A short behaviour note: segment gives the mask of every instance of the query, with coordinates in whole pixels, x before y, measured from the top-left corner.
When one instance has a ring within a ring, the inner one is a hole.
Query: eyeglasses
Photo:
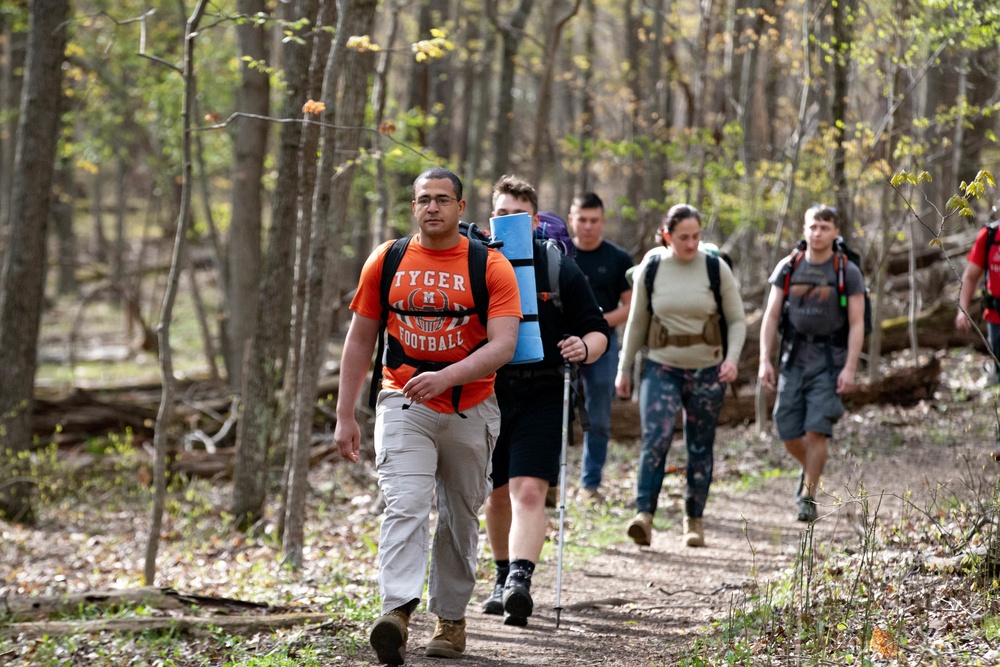
[[[418,208],[427,208],[433,200],[440,208],[448,207],[453,203],[458,201],[456,198],[448,195],[438,195],[434,196],[421,196],[414,201]]]

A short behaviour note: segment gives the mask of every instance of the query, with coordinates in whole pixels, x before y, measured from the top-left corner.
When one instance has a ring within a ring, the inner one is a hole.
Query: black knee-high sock
[[[503,560],[495,560],[496,572],[496,583],[502,585],[504,584],[511,568],[511,564],[509,560],[505,559]]]

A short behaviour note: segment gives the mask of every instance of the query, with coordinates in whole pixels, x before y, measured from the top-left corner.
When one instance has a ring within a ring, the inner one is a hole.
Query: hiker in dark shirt
[[[560,262],[558,291],[560,304],[541,295],[555,292],[549,284],[549,263],[553,257],[542,240],[533,241],[534,275],[538,292],[538,321],[544,355],[541,362],[505,365],[497,372],[496,393],[501,412],[501,431],[493,457],[493,491],[485,505],[486,531],[497,572],[494,589],[482,607],[485,614],[503,614],[505,625],[524,626],[534,607],[530,589],[532,573],[538,563],[546,534],[545,497],[550,486],[558,483],[562,440],[564,361],[586,365],[601,357],[608,343],[608,328],[582,272],[569,257],[554,253]],[[492,217],[524,213],[532,216],[532,229],[538,225],[538,202],[536,190],[529,184],[513,176],[504,176],[494,185]]]
[[[615,380],[619,359],[619,340],[615,329],[628,319],[632,291],[625,273],[633,266],[633,259],[626,250],[604,238],[603,231],[606,223],[603,202],[597,194],[590,192],[575,196],[571,206],[569,220],[574,236],[574,259],[587,278],[610,329],[610,339],[607,351],[596,361],[582,370],[586,413],[589,419],[589,429],[584,433],[580,495],[586,502],[601,502],[602,496],[599,490],[610,436],[611,407],[615,394]]]

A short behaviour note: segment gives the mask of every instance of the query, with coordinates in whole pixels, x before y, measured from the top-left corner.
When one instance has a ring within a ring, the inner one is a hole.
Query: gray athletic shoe
[[[798,521],[811,523],[816,521],[818,517],[818,513],[815,500],[809,496],[802,496],[798,502],[798,514],[797,519]]]

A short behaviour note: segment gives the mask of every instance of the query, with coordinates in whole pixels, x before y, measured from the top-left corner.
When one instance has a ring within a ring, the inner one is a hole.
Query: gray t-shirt
[[[802,334],[816,336],[827,336],[835,333],[848,324],[847,311],[839,302],[837,287],[837,272],[834,266],[834,256],[822,264],[812,264],[804,256],[792,274],[787,298],[789,322],[794,330]],[[818,361],[826,361],[826,344],[800,341],[795,356],[795,366],[809,366]],[[848,262],[845,278],[845,296],[850,296],[864,292],[864,282],[859,268],[852,262]],[[780,261],[768,282],[783,289],[783,272],[791,257]],[[842,367],[846,359],[846,347],[832,346],[834,366]]]

